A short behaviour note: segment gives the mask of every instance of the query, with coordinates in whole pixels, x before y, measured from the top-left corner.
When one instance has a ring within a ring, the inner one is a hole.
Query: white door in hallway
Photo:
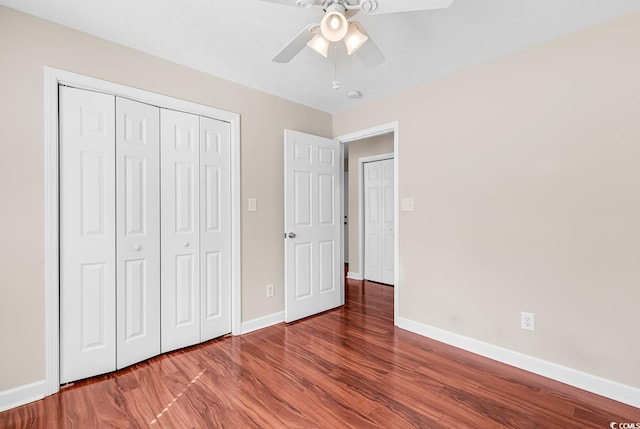
[[[285,322],[290,322],[340,306],[344,303],[344,279],[341,254],[341,231],[343,227],[343,220],[341,216],[341,179],[343,171],[340,142],[333,140],[289,130],[285,130],[285,311]]]
[[[394,285],[394,159],[389,159],[364,163],[363,171],[364,193],[364,279]]]
[[[115,96],[65,87],[60,87],[60,286],[60,382],[64,383],[115,370],[116,366],[116,292],[115,147],[115,129],[114,124]]]
[[[344,196],[343,201],[343,217],[344,221],[343,246],[344,261],[347,265],[349,261],[349,221],[350,223],[349,215],[349,173],[345,171],[344,176],[343,185],[343,192]]]
[[[160,353],[160,234],[159,141],[160,111],[158,107],[118,97],[116,101],[116,204],[117,216],[116,227],[117,273],[116,277],[117,333],[117,369],[122,368]]]

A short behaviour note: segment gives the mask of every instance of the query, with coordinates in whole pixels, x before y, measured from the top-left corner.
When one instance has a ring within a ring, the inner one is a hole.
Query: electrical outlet
[[[532,313],[521,312],[521,328],[527,330],[534,331],[535,329],[534,318],[534,314]]]
[[[266,285],[266,297],[269,298],[274,297],[275,293],[275,291],[274,284],[272,283]]]

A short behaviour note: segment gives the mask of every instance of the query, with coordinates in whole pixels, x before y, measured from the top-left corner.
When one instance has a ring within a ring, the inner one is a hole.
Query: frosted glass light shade
[[[348,30],[344,39],[344,42],[347,50],[347,54],[351,55],[365,43],[368,39],[366,33],[362,27],[358,22],[351,22],[348,26]]]
[[[338,10],[327,11],[320,24],[323,37],[331,42],[336,42],[344,38],[348,30],[348,23],[346,17]]]
[[[321,55],[326,58],[328,57],[328,51],[330,43],[325,39],[320,31],[317,31],[315,35],[306,45],[313,49]]]

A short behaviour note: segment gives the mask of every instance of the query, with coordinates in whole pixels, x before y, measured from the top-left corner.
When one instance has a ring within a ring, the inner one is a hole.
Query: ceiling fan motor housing
[[[344,15],[346,11],[346,7],[340,2],[334,2],[329,5],[325,10],[327,14],[334,13],[339,13],[343,15]]]

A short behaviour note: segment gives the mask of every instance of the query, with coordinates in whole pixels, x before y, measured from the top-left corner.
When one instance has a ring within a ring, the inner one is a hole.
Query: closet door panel
[[[115,289],[115,183],[114,116],[115,98],[109,95],[60,86],[60,325],[60,382],[64,383],[115,370],[116,366],[115,315],[116,294]]]
[[[162,201],[161,220],[162,245],[161,252],[161,292],[162,296],[161,309],[161,351],[165,352],[200,342],[200,292],[199,225],[200,219],[199,152],[200,146],[199,117],[181,112],[161,109],[161,197]]]
[[[160,353],[160,195],[159,174],[160,110],[156,107],[122,98],[116,98],[116,141],[117,257],[117,368],[122,368]]]
[[[230,124],[201,116],[201,133],[200,168],[201,176],[200,201],[201,226],[200,230],[201,260],[201,304],[202,330],[201,341],[205,341],[231,332],[231,241],[230,180]]]

